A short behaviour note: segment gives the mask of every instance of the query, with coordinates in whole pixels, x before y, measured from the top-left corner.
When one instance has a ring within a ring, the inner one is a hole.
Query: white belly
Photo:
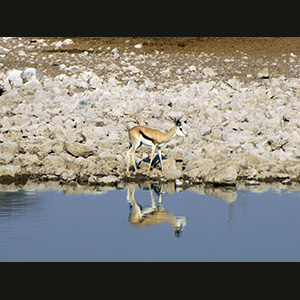
[[[143,139],[143,135],[142,137],[141,135],[140,142],[143,142],[141,143],[148,146],[152,146],[154,144],[152,142],[144,138]]]

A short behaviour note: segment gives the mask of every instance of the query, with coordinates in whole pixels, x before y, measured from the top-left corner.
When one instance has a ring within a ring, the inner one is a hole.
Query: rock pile
[[[13,180],[27,176],[36,177],[46,180],[60,179],[68,182],[76,180],[93,184],[113,184],[126,177],[126,152],[129,146],[127,128],[139,124],[166,130],[173,126],[168,117],[180,117],[189,136],[185,139],[177,137],[163,148],[165,173],[160,172],[159,163],[149,175],[162,180],[184,179],[193,182],[204,182],[216,185],[235,185],[238,179],[253,181],[279,180],[287,183],[299,180],[300,170],[300,114],[299,109],[300,79],[281,76],[274,78],[264,77],[259,81],[242,82],[234,78],[227,80],[215,78],[213,69],[206,68],[203,72],[208,75],[207,79],[187,85],[178,82],[162,90],[148,90],[149,80],[145,79],[142,84],[138,84],[133,75],[126,85],[114,78],[104,81],[91,71],[86,71],[70,76],[62,74],[52,78],[33,68],[26,68],[22,70],[10,70],[0,74],[0,88],[2,92],[0,99],[0,181]],[[137,153],[136,159],[142,173],[146,173],[150,149],[142,146]]]

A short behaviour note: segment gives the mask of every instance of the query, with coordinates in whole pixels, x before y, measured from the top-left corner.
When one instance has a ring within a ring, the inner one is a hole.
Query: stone
[[[68,181],[72,181],[76,179],[76,175],[77,175],[75,171],[73,170],[64,170],[61,174],[60,176],[63,180]]]
[[[232,58],[228,58],[224,59],[224,61],[225,63],[234,62],[234,59]]]
[[[140,49],[144,46],[140,43],[133,46],[135,47],[133,48],[138,49]]]
[[[236,168],[230,166],[221,168],[219,169],[215,169],[206,176],[204,178],[204,182],[207,183],[211,183],[218,186],[235,185],[236,185],[237,177],[237,172]]]
[[[182,187],[184,185],[184,181],[179,179],[176,179],[175,182],[175,186],[178,187]]]
[[[11,154],[13,155],[17,155],[19,152],[19,144],[16,142],[6,142],[2,144],[0,144],[0,152],[5,153]]]
[[[180,178],[182,175],[182,171],[180,170],[174,170],[170,171],[167,171],[165,174],[167,179],[171,180],[175,180]]]
[[[23,57],[28,57],[25,51],[23,50],[19,50],[18,52],[18,56]]]
[[[0,165],[7,165],[13,162],[15,157],[14,156],[13,154],[7,153],[0,153]]]
[[[47,175],[48,174],[55,175],[59,175],[64,171],[65,165],[65,161],[63,157],[56,155],[49,155],[43,159],[43,164]]]
[[[262,70],[258,71],[257,76],[257,78],[262,79],[268,79],[270,77],[268,68],[263,68]]]
[[[64,45],[73,45],[74,43],[72,39],[65,39],[63,42]]]
[[[144,80],[145,86],[146,88],[151,89],[155,88],[156,84],[149,79],[150,78],[145,78]]]
[[[85,126],[82,131],[82,133],[88,142],[89,140],[93,141],[97,141],[100,139],[104,139],[106,138],[108,133],[108,129],[106,127],[100,126],[102,127],[96,126],[92,125]]]
[[[84,144],[75,142],[71,143],[67,143],[67,141],[64,146],[65,151],[75,157],[80,157],[86,158],[94,154],[94,152],[91,148]]]
[[[176,162],[174,158],[168,157],[170,158],[164,159],[162,161],[163,167],[165,172],[172,171],[176,171],[177,169],[177,167]],[[159,159],[158,161],[159,165],[160,165]]]
[[[44,84],[44,76],[42,72],[42,71],[39,70],[34,68],[27,68],[21,73],[21,77],[23,81],[23,85],[24,84],[32,80],[36,80],[40,82],[42,84]]]
[[[201,136],[205,136],[209,135],[212,131],[212,130],[211,126],[205,125],[203,125],[199,130],[199,134],[200,132]]]
[[[6,79],[9,84],[10,84],[11,88],[16,87],[21,87],[23,85],[23,81],[21,77],[22,71],[18,70],[11,70],[7,72],[7,79]]]
[[[14,178],[16,175],[20,173],[21,169],[22,168],[18,165],[2,165],[4,166],[0,166],[0,178],[8,176]]]
[[[20,155],[18,156],[18,160],[20,165],[22,168],[31,167],[34,165],[36,165],[37,166],[42,164],[42,163],[38,156],[34,154],[30,154],[26,153],[27,154]]]
[[[196,66],[192,65],[190,66],[189,67],[189,71],[192,72],[196,72],[197,69]]]
[[[216,75],[215,71],[211,68],[210,67],[206,67],[202,69],[202,72],[204,75],[212,77]]]
[[[119,178],[113,175],[111,175],[107,176],[101,177],[97,179],[97,184],[102,185],[108,185],[113,186],[117,184],[120,180]]]
[[[205,174],[206,173],[210,172],[215,166],[215,163],[210,159],[201,157],[199,152],[196,152],[196,154],[192,156],[190,156],[186,158],[187,162],[185,171],[187,171],[187,172],[197,168],[201,168]]]
[[[51,43],[51,45],[56,47],[56,49],[61,47],[63,44],[63,42],[62,41],[59,41]]]

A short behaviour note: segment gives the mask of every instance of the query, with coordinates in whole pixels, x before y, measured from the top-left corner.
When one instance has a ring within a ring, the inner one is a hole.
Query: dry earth
[[[108,77],[111,73],[96,66],[102,63],[107,54],[111,56],[111,51],[116,47],[120,54],[124,52],[133,52],[137,55],[153,54],[157,51],[162,53],[160,61],[161,65],[168,65],[172,68],[177,66],[201,65],[215,68],[218,75],[228,79],[233,76],[245,80],[249,74],[255,77],[258,70],[264,67],[268,67],[272,76],[283,75],[293,77],[299,77],[299,67],[298,60],[290,56],[291,52],[300,57],[300,37],[294,37],[70,37],[74,44],[63,44],[58,48],[56,43],[64,41],[68,37],[25,37],[14,39],[5,39],[0,41],[0,46],[9,49],[9,53],[0,49],[0,66],[2,70],[17,69],[23,69],[30,66],[41,70],[45,75],[54,76],[63,73],[71,75],[77,72],[76,68],[64,70],[58,66],[64,64],[68,68],[78,66],[93,70],[99,76]],[[145,61],[139,66],[151,79],[159,77],[160,68],[151,65],[151,61]],[[121,57],[116,57],[112,62],[120,66]],[[208,55],[199,62],[199,56],[202,52]],[[138,44],[142,44],[142,49],[133,48]],[[169,82],[174,78],[170,77]]]

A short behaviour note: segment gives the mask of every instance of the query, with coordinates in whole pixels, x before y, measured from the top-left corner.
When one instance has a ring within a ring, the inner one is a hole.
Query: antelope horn
[[[169,117],[172,121],[173,122],[176,124],[178,120],[174,117],[174,118],[170,116]]]

